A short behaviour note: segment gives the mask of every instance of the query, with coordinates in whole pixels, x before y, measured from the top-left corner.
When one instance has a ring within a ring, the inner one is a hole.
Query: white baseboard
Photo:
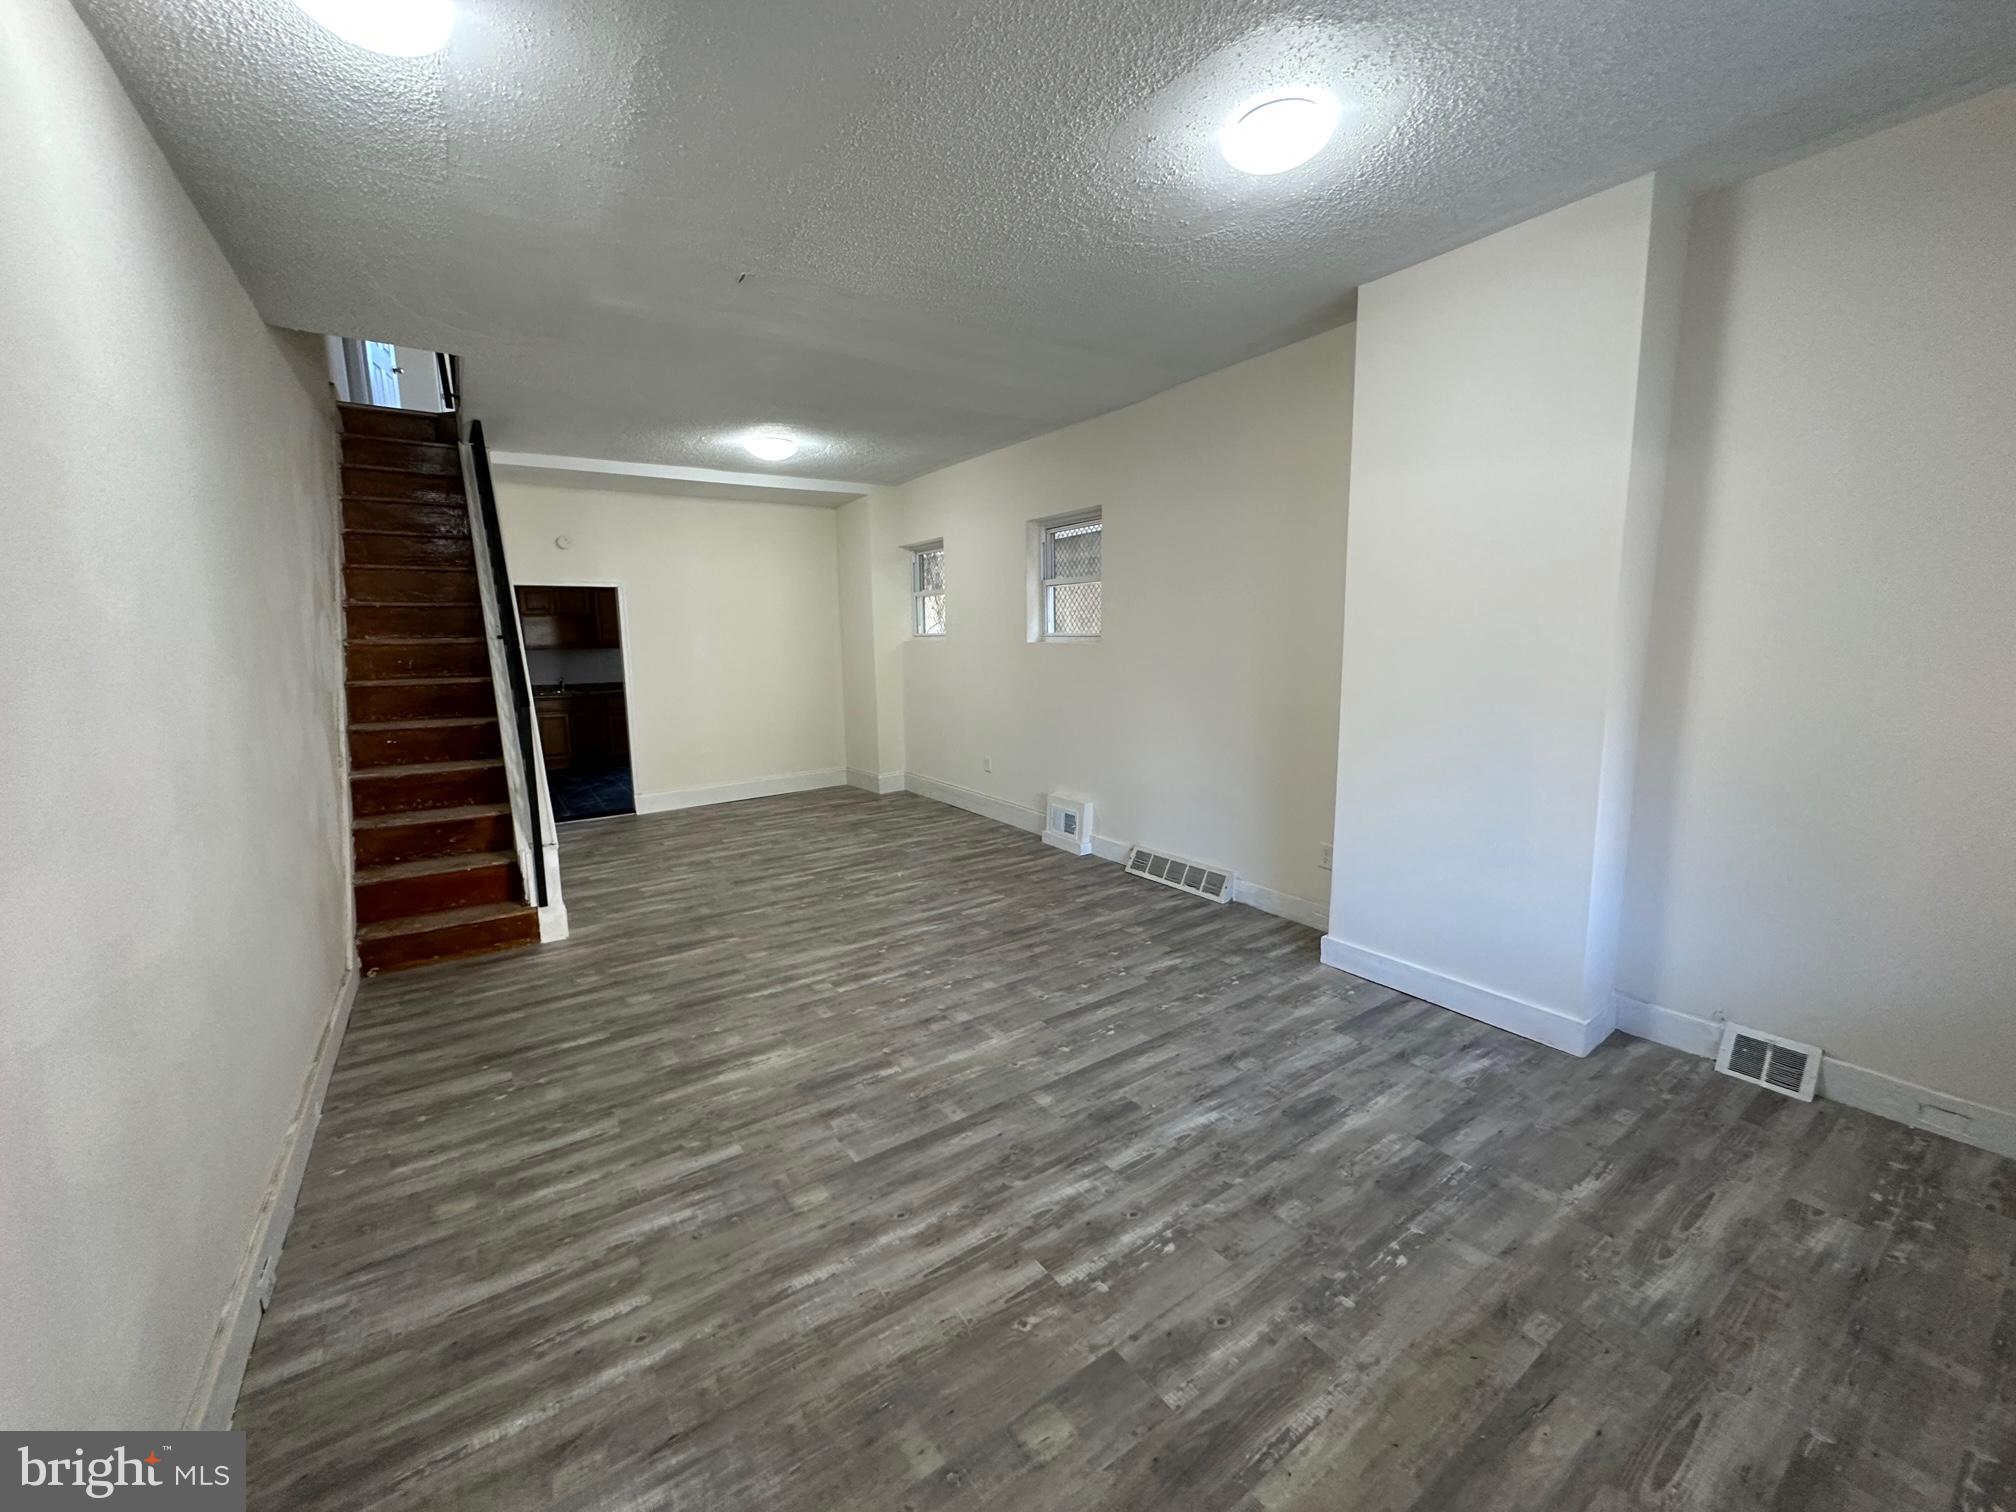
[[[353,962],[339,986],[302,1087],[301,1096],[258,1211],[233,1288],[223,1310],[199,1379],[184,1417],[184,1426],[193,1431],[225,1430],[229,1426],[261,1316],[270,1296],[280,1252],[295,1208],[323,1104],[360,981],[360,971]]]
[[[849,768],[845,771],[847,784],[874,794],[881,795],[903,791],[905,786],[905,773],[900,771],[894,772],[872,773],[861,769]]]
[[[676,791],[636,794],[635,809],[638,814],[662,812],[845,785],[849,779],[845,767],[775,775],[751,780]]]
[[[541,847],[539,858],[543,870],[547,903],[538,909],[541,943],[565,940],[569,933],[569,921],[563,893],[559,845],[557,840],[549,840]]]
[[[2016,1158],[2016,1112],[1981,1104],[1828,1056],[1823,1060],[1818,1095],[1914,1128],[1923,1128],[2007,1158]],[[1638,1037],[1711,1059],[1719,1048],[1723,1021],[1680,1012],[1617,994],[1617,1027]]]
[[[1041,836],[1046,818],[1042,810],[1023,806],[915,772],[903,774],[908,791]],[[1327,920],[1327,906],[1243,881],[1235,881],[1234,901],[1321,930]],[[1128,841],[1094,833],[1091,855],[1107,861],[1124,864],[1133,847]]]
[[[1320,931],[1328,930],[1328,902],[1320,902],[1281,892],[1235,877],[1232,900]]]
[[[1584,1021],[1557,1009],[1521,999],[1409,962],[1376,953],[1326,933],[1321,944],[1321,960],[1326,964],[1579,1057],[1589,1054],[1614,1030],[1613,1016]]]
[[[965,810],[1030,833],[1041,834],[1045,816],[1040,809],[1028,807],[914,772],[905,772],[904,785],[908,791]]]
[[[1677,1012],[1618,992],[1615,996],[1617,1028],[1626,1033],[1706,1058],[1712,1058],[1718,1053],[1722,1032],[1722,1022]]]

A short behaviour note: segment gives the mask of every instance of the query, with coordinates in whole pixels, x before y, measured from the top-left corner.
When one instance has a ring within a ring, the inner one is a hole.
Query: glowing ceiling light
[[[801,448],[801,444],[794,436],[777,429],[765,429],[748,433],[740,443],[752,456],[767,462],[781,462],[794,456]]]
[[[413,57],[434,53],[446,45],[456,19],[451,0],[295,0],[302,10],[327,30],[358,47],[390,56]]]
[[[1310,87],[1275,92],[1243,104],[1226,123],[1220,134],[1220,149],[1228,163],[1241,171],[1259,176],[1281,173],[1307,162],[1325,145],[1334,132],[1342,111],[1338,101],[1327,92]]]

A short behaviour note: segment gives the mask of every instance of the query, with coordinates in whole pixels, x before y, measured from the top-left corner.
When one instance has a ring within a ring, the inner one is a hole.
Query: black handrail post
[[[481,421],[470,422],[469,435],[481,520],[487,540],[499,622],[498,636],[509,672],[533,839],[533,877],[529,880],[538,907],[548,903],[544,869],[544,818],[540,798],[539,774],[534,768],[533,703],[518,627],[514,591],[510,581]]]

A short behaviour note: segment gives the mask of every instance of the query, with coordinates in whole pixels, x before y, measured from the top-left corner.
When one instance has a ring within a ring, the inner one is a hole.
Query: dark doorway
[[[516,590],[527,658],[533,683],[541,744],[555,819],[562,822],[635,812],[630,754],[620,592],[615,586],[519,586]]]

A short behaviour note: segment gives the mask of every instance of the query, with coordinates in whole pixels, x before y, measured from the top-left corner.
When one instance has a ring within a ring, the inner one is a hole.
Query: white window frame
[[[949,592],[943,584],[943,561],[945,548],[943,539],[915,544],[907,548],[911,555],[910,578],[912,605],[911,634],[914,639],[937,640],[945,637],[949,626],[949,612],[941,612],[941,628],[934,632],[925,630],[924,601],[929,595],[922,585],[922,557],[929,553],[936,553],[940,558],[941,586],[936,595],[945,601],[945,611],[949,611]]]
[[[1094,508],[1029,522],[1030,554],[1030,640],[1062,644],[1099,642],[1103,633],[1103,509]],[[1093,582],[1102,584],[1100,631],[1089,635],[1073,635],[1057,633],[1051,629],[1052,590],[1058,587]],[[1052,575],[1052,543],[1057,532],[1096,523],[1101,528],[1102,570],[1100,577],[1059,577]]]

